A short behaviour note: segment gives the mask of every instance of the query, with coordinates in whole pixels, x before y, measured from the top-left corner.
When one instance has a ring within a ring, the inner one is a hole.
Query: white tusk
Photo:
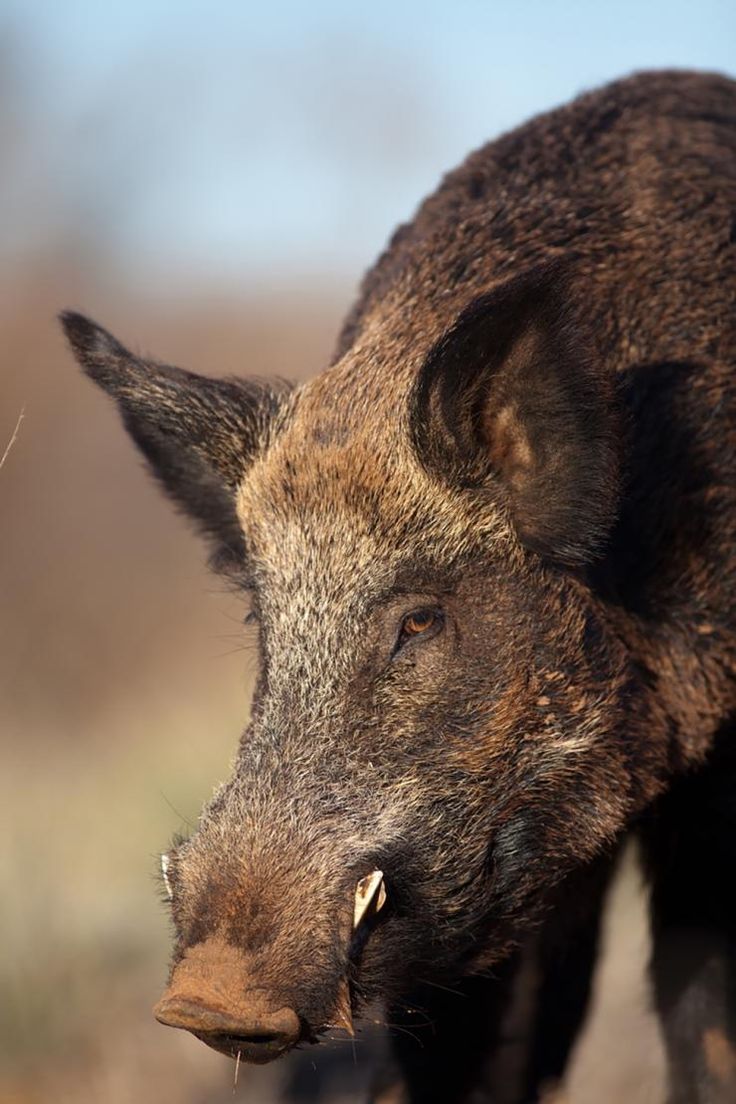
[[[371,904],[375,899],[375,912],[380,911],[386,900],[386,891],[382,871],[376,870],[358,881],[355,893],[354,914],[354,929],[359,925]]]
[[[162,875],[167,894],[170,900],[173,898],[173,893],[170,881],[168,876],[168,872],[170,864],[169,854],[163,853],[160,859]]]

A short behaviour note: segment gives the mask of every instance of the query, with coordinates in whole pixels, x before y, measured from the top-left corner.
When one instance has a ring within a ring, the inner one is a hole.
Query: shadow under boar
[[[95,323],[69,312],[62,319],[80,364],[118,403],[125,425],[169,495],[215,540],[215,564],[250,592],[260,640],[260,675],[233,776],[206,807],[194,835],[174,845],[164,864],[177,936],[170,983],[156,1014],[228,1054],[261,1063],[351,1021],[371,1000],[384,1002],[395,1025],[401,1099],[426,1102],[493,1099],[489,1070],[501,1044],[508,1001],[532,947],[535,965],[517,1100],[532,1100],[560,1076],[588,1000],[601,903],[616,845],[628,828],[638,830],[652,886],[654,988],[669,1050],[673,1102],[736,1100],[733,866],[736,844],[733,719],[736,706],[736,522],[735,341],[736,85],[718,76],[666,72],[633,76],[534,120],[471,155],[398,231],[366,279],[328,370],[304,385],[205,378],[134,356]]]

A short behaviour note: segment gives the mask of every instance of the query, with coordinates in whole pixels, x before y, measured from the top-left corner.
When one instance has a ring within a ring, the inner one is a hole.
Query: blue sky
[[[77,236],[152,285],[183,274],[236,275],[272,283],[282,278],[357,273],[377,254],[391,230],[467,151],[532,114],[613,77],[642,67],[681,66],[736,72],[736,2],[725,0],[582,3],[577,0],[497,2],[344,2],[192,3],[185,0],[84,0],[0,0],[0,41],[16,70],[10,101],[19,112],[11,182],[5,184],[3,240],[7,249],[37,251],[52,234]]]

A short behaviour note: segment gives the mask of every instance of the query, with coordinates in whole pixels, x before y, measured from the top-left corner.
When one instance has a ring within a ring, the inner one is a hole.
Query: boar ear
[[[617,423],[611,381],[592,356],[568,309],[563,270],[558,266],[544,266],[521,278],[516,278],[471,303],[429,353],[416,382],[411,399],[410,422],[415,449],[427,470],[455,485],[489,487],[500,482],[520,541],[544,556],[571,565],[585,562],[602,546],[615,517],[618,484]]]
[[[235,511],[235,496],[239,484],[256,451],[267,443],[268,432],[288,388],[281,383],[272,387],[258,381],[213,379],[136,357],[105,330],[79,314],[65,311],[60,318],[72,349],[83,370],[115,399],[128,431],[145,456],[153,473],[174,500],[216,543],[214,567],[227,571],[243,567],[245,551],[243,534]]]

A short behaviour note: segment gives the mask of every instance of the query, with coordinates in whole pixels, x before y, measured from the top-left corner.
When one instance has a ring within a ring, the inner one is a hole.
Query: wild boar
[[[303,385],[203,377],[135,356],[91,320],[64,313],[67,336],[84,371],[115,398],[126,426],[166,491],[215,543],[215,564],[249,591],[258,626],[261,669],[234,773],[204,810],[195,833],[172,846],[165,870],[176,934],[170,983],[156,1016],[245,1061],[264,1062],[351,1020],[371,1001],[383,1001],[397,1026],[396,1056],[406,1101],[426,1103],[492,1099],[488,1069],[524,943],[534,931],[538,978],[520,1101],[533,1100],[561,1074],[586,1005],[602,896],[615,847],[627,832],[639,833],[652,890],[653,984],[671,1062],[671,1101],[695,1103],[736,1100],[736,897],[732,885],[736,840],[736,84],[716,75],[664,71],[635,75],[545,114],[472,154],[397,232],[367,277],[325,372]]]

